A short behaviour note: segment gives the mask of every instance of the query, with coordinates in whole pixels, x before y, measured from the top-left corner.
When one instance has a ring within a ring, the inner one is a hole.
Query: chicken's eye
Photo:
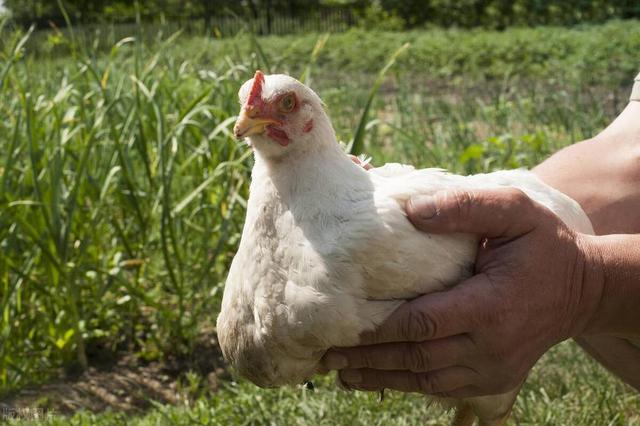
[[[295,105],[295,98],[292,93],[288,95],[284,96],[279,102],[279,108],[281,112],[290,112],[294,109]]]

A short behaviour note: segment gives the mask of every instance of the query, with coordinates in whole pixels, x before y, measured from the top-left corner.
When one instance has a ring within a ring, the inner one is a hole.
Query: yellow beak
[[[273,124],[279,124],[276,120],[265,118],[257,117],[254,109],[243,108],[240,113],[234,127],[234,134],[238,139],[257,134],[262,134],[267,126]]]

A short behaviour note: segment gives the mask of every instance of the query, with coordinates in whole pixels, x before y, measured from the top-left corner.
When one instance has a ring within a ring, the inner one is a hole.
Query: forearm
[[[586,261],[591,265],[585,268],[585,285],[596,287],[590,293],[598,298],[596,311],[588,321],[584,333],[585,335],[606,334],[635,339],[640,339],[640,235],[609,235],[595,237],[591,236],[585,237],[588,246],[589,256]]]
[[[640,233],[640,183],[640,102],[631,102],[619,117],[604,131],[595,138],[572,145],[560,151],[536,167],[534,171],[543,181],[571,197],[579,203],[588,215],[597,234],[632,233]]]
[[[607,335],[594,335],[592,336],[576,338],[577,342],[585,351],[628,384],[640,391],[640,369],[637,367],[640,365],[639,348],[629,340]]]
[[[597,256],[593,263],[600,272],[592,275],[590,282],[600,282],[600,287],[598,309],[582,335],[576,336],[576,340],[585,351],[628,384],[640,391],[640,300],[640,235],[612,235],[597,237],[586,237]]]

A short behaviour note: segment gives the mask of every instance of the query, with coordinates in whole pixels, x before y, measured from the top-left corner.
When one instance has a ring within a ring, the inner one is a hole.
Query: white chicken
[[[367,171],[353,162],[341,149],[320,98],[307,86],[286,75],[264,75],[259,71],[239,89],[241,111],[234,130],[236,137],[248,137],[255,154],[246,218],[241,241],[228,276],[217,326],[219,342],[226,359],[242,375],[263,388],[302,383],[313,375],[323,354],[331,347],[357,345],[359,335],[374,328],[389,316],[404,300],[452,286],[471,275],[479,238],[472,235],[431,235],[417,231],[407,219],[403,206],[408,198],[417,194],[431,194],[446,188],[484,188],[505,186],[516,187],[557,214],[567,225],[581,232],[592,233],[591,223],[577,203],[545,184],[527,171],[506,171],[470,176],[453,175],[438,169],[416,170],[412,167],[393,164]],[[452,402],[459,408],[472,409],[484,424],[496,424],[504,419],[515,399],[518,389],[505,394]],[[469,416],[458,416],[459,424],[469,424]]]

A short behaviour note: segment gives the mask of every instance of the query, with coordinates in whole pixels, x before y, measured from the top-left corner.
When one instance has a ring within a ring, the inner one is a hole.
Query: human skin
[[[571,197],[579,203],[588,215],[594,227],[596,234],[629,234],[640,233],[640,166],[640,102],[630,102],[620,115],[603,131],[594,138],[570,146],[560,151],[536,167],[534,171],[543,181]]]
[[[594,138],[565,148],[534,169],[535,173],[548,184],[560,190],[579,202],[590,218],[597,234],[630,233],[640,233],[640,160],[640,101],[631,101],[623,111],[604,131]],[[631,344],[627,340],[606,334],[582,336],[575,339],[584,350],[624,381],[640,390],[640,346]]]
[[[432,197],[412,200],[407,206],[408,216],[417,228],[429,232],[465,232],[478,234],[487,238],[477,257],[475,276],[448,291],[426,295],[402,305],[378,330],[362,337],[362,347],[337,348],[325,354],[324,365],[329,369],[339,369],[342,381],[355,389],[376,390],[387,388],[463,398],[504,392],[519,386],[537,359],[553,345],[568,338],[575,338],[589,353],[628,383],[640,390],[640,350],[621,337],[640,339],[640,245],[640,235],[630,235],[640,228],[640,194],[640,103],[632,102],[611,126],[595,138],[567,148],[540,165],[535,171],[542,179],[580,202],[592,221],[597,233],[625,232],[630,234],[597,237],[578,234],[566,228],[552,213],[516,190],[454,191],[439,193]]]

